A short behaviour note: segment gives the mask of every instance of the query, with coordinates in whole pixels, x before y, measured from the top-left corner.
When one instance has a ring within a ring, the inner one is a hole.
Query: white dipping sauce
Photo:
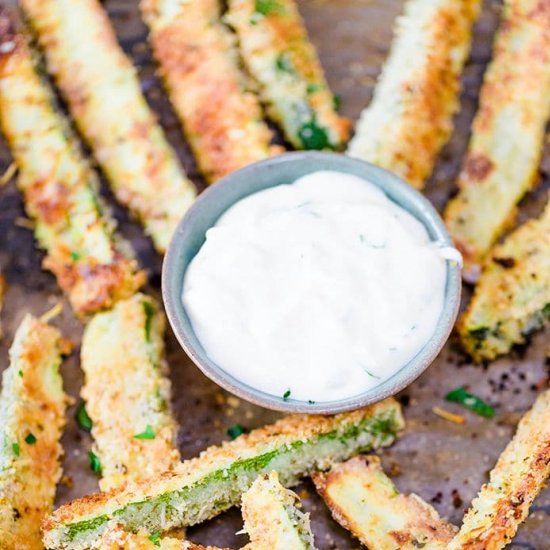
[[[196,334],[210,359],[242,382],[276,396],[315,401],[328,401],[354,396],[390,377],[416,355],[433,335],[443,307],[446,278],[445,259],[420,222],[392,201],[374,185],[354,176],[337,172],[319,171],[306,176],[289,185],[280,185],[244,198],[229,209],[207,233],[206,241],[190,264],[185,275],[182,300]]]

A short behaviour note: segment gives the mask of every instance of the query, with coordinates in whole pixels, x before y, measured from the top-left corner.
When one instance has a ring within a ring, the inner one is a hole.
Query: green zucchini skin
[[[144,528],[151,532],[192,525],[213,517],[239,502],[243,493],[250,488],[257,476],[276,470],[283,486],[293,486],[303,476],[314,471],[327,469],[333,461],[343,460],[357,453],[390,445],[404,426],[399,404],[392,398],[367,408],[331,417],[301,415],[291,416],[216,447],[209,448],[198,457],[184,462],[175,472],[144,480],[131,488],[83,498],[61,507],[43,523],[44,541],[48,548],[82,550],[91,546],[112,523],[119,523],[132,532]]]

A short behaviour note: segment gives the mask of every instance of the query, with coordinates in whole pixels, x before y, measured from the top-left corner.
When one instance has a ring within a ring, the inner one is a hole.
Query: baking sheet
[[[383,452],[384,463],[400,490],[419,494],[453,522],[459,525],[464,511],[513,432],[519,417],[532,403],[548,374],[545,358],[549,332],[538,334],[529,346],[485,368],[471,365],[452,339],[430,369],[401,395],[408,426],[406,433],[394,447]],[[342,98],[342,113],[354,120],[371,98],[373,87],[391,40],[393,22],[404,2],[396,0],[299,0],[299,4],[333,90]],[[204,377],[181,350],[172,334],[166,335],[174,398],[174,410],[180,427],[178,443],[184,459],[195,455],[207,446],[227,439],[226,429],[237,422],[250,429],[274,420],[278,415],[235,399]],[[13,182],[0,189],[0,264],[10,284],[2,317],[5,335],[0,344],[0,371],[7,366],[7,350],[17,326],[26,312],[43,313],[62,298],[52,275],[40,269],[42,253],[37,250],[25,220],[20,197]],[[501,3],[488,0],[476,29],[472,58],[465,70],[462,109],[457,118],[457,131],[443,153],[425,193],[440,209],[453,189],[453,182],[467,143],[469,123],[474,113],[481,76],[490,55],[492,38]],[[136,0],[107,0],[103,3],[109,12],[123,46],[138,67],[144,91],[160,118],[187,171],[202,190],[203,185],[175,118],[154,74],[155,70],[145,39],[145,27],[140,23]],[[88,466],[87,452],[92,439],[75,425],[73,405],[63,442],[65,479],[58,492],[58,504],[97,490],[97,479]],[[334,522],[309,481],[297,488],[310,514],[319,550],[359,548],[359,544]],[[497,408],[497,418],[488,421],[465,412],[467,423],[461,427],[442,420],[430,411],[435,404],[463,413],[458,407],[442,402],[446,392],[464,383]],[[190,540],[238,549],[246,543],[246,536],[234,534],[242,528],[240,513],[236,508],[213,520],[188,530]],[[510,548],[550,549],[550,489],[539,496],[527,520]],[[123,234],[131,240],[150,276],[148,291],[159,297],[161,261],[137,225],[130,221],[122,209],[114,207]],[[550,180],[550,148],[547,142],[539,187],[522,202],[520,220],[537,213],[541,209]],[[77,399],[82,379],[77,347],[62,368],[67,391]],[[55,322],[66,335],[78,343],[82,330],[66,303],[63,313]],[[3,142],[0,147],[0,170],[5,171],[11,159]],[[3,4],[12,5],[12,0],[2,0]]]

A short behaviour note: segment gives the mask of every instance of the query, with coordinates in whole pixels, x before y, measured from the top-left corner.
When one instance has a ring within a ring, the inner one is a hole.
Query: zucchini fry
[[[266,105],[270,117],[279,124],[287,140],[297,149],[341,149],[347,140],[349,132],[349,121],[339,117],[336,111],[334,98],[329,89],[314,47],[309,40],[303,21],[293,0],[229,0],[228,22],[236,31],[239,41],[241,55],[248,71],[258,85],[260,96]]]
[[[415,494],[405,496],[399,493],[392,481],[386,476],[381,466],[379,457],[374,456],[363,456],[335,465],[327,473],[315,473],[312,477],[318,491],[325,501],[336,521],[348,530],[369,548],[380,550],[414,550],[421,547],[427,550],[444,550],[457,531],[455,527],[439,517],[437,511]]]
[[[517,203],[536,181],[538,167],[541,157],[546,123],[550,115],[550,0],[505,0],[501,25],[495,40],[493,59],[486,73],[480,97],[480,105],[474,122],[468,151],[458,180],[459,194],[446,206],[445,219],[450,232],[464,256],[467,276],[473,279],[479,274],[479,266],[498,237],[514,219]]]
[[[143,284],[145,277],[115,234],[115,226],[104,210],[98,195],[97,178],[84,159],[70,132],[65,119],[55,108],[51,91],[37,73],[36,61],[23,35],[15,33],[7,12],[0,9],[0,117],[3,131],[19,168],[18,186],[24,195],[26,211],[34,219],[36,239],[46,252],[44,267],[53,272],[76,313],[82,316],[109,307],[117,300],[129,296]]]
[[[486,262],[470,304],[459,320],[457,327],[463,346],[475,361],[491,360],[510,351],[513,345],[524,343],[529,335],[541,328],[550,316],[550,202],[540,218],[530,220],[512,232],[503,243],[496,246]]]
[[[164,253],[176,225],[194,199],[196,193],[193,185],[185,176],[176,157],[143,97],[135,70],[120,48],[109,20],[98,0],[20,0],[21,5],[32,26],[45,53],[48,69],[55,78],[77,125],[107,177],[117,199],[139,219],[159,252]]]
[[[256,95],[247,90],[245,79],[238,65],[238,55],[232,34],[221,21],[219,0],[193,0],[183,3],[179,0],[141,0],[142,15],[150,30],[149,39],[172,104],[181,121],[198,163],[208,181],[212,182],[246,165],[266,158],[280,149],[270,146],[271,132],[262,119],[262,111]]]
[[[95,315],[86,327],[83,338],[81,353],[81,365],[85,375],[85,383],[81,394],[86,403],[86,409],[92,421],[92,435],[95,441],[95,451],[101,463],[102,477],[99,483],[101,491],[105,491],[170,470],[181,460],[175,443],[177,428],[170,410],[170,383],[167,377],[167,367],[164,357],[164,342],[165,318],[152,298],[142,294],[137,294],[131,298],[117,303],[112,310]]]
[[[523,417],[513,438],[502,453],[490,474],[488,483],[483,486],[465,516],[460,531],[448,546],[448,550],[499,550],[511,541],[520,525],[528,515],[529,508],[540,491],[544,486],[550,474],[550,390],[539,396],[531,410]]]
[[[41,541],[40,522],[52,509],[57,483],[61,476],[60,460],[62,449],[59,442],[65,422],[65,411],[68,399],[63,390],[59,368],[61,360],[61,336],[58,330],[27,314],[17,331],[10,352],[10,366],[3,373],[2,392],[0,398],[0,549],[5,550],[41,550],[43,546]]]
[[[259,476],[254,482],[249,490],[242,495],[242,511],[245,529],[251,541],[245,550],[315,550],[314,540],[310,525],[309,514],[302,512],[300,500],[296,494],[280,484],[277,472],[273,472]]]
[[[212,517],[240,502],[241,496],[251,485],[258,475],[277,469],[282,483],[286,486],[294,484],[305,474],[317,469],[327,468],[331,461],[344,459],[359,451],[390,445],[404,426],[399,403],[390,399],[364,409],[332,417],[300,415],[287,417],[270,426],[255,430],[232,441],[206,450],[197,458],[183,462],[175,473],[167,473],[135,484],[125,490],[117,490],[80,499],[59,508],[43,523],[44,540],[47,548],[83,549],[92,544],[114,521],[130,531],[142,528],[150,532],[162,531],[194,524]]]
[[[355,135],[348,147],[348,154],[376,164],[397,174],[416,188],[422,188],[433,169],[438,153],[449,138],[453,129],[453,116],[459,109],[460,75],[470,50],[472,27],[480,8],[481,0],[407,0],[403,16],[398,19],[392,48],[375,89],[372,102],[363,112],[357,125]]]

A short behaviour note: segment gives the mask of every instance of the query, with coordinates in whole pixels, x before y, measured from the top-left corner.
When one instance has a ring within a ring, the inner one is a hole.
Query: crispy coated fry
[[[95,315],[86,327],[82,343],[81,364],[85,374],[85,384],[81,393],[86,402],[86,409],[93,423],[92,432],[95,442],[95,451],[101,462],[102,476],[100,487],[103,491],[122,486],[127,482],[146,478],[169,470],[179,463],[180,458],[175,442],[177,428],[170,410],[170,383],[167,377],[167,367],[164,357],[164,341],[165,319],[154,300],[142,294],[137,294],[131,298],[117,303],[113,310]]]
[[[472,27],[480,8],[481,0],[407,0],[404,14],[398,21],[391,51],[375,90],[372,102],[363,112],[356,128],[356,133],[348,148],[348,154],[376,164],[395,173],[417,188],[421,188],[431,173],[439,151],[449,138],[453,129],[452,117],[459,108],[460,75],[470,49]]]
[[[499,458],[489,477],[489,482],[483,486],[466,514],[460,531],[448,546],[448,550],[499,550],[511,541],[521,523],[526,518],[532,503],[545,484],[550,474],[550,390],[539,396],[533,407],[521,420],[516,433]]]
[[[465,258],[466,275],[473,279],[479,274],[479,266],[496,240],[515,216],[515,206],[536,181],[546,123],[550,114],[550,0],[506,0],[501,24],[494,44],[493,59],[486,73],[481,93],[479,109],[474,122],[468,152],[458,180],[459,194],[448,204],[445,216],[447,226]]]
[[[302,512],[299,497],[293,492],[281,486],[276,470],[270,473],[259,476],[254,482],[249,490],[242,495],[242,512],[246,531],[250,538],[251,542],[246,548],[250,550],[315,550],[314,540],[309,521],[309,514]]]
[[[115,234],[114,223],[105,212],[98,195],[97,178],[83,158],[62,115],[56,110],[50,89],[37,73],[36,61],[23,35],[15,33],[7,14],[3,9],[0,13],[0,115],[2,128],[19,169],[18,186],[24,195],[26,211],[35,220],[35,236],[47,254],[43,265],[56,275],[59,285],[67,295],[76,314],[84,315],[109,307],[117,300],[131,295],[143,284],[145,276]]]
[[[193,0],[183,3],[179,0],[140,0],[143,17],[150,30],[149,39],[171,101],[180,119],[200,167],[208,181],[212,182],[246,165],[266,158],[280,149],[270,146],[271,133],[262,119],[262,112],[257,96],[247,89],[245,78],[238,64],[238,55],[232,34],[221,21],[219,0]]]
[[[367,408],[333,417],[313,416],[291,416],[242,436],[233,441],[206,450],[197,458],[184,462],[177,471],[139,482],[127,489],[86,497],[61,507],[43,523],[44,539],[48,548],[82,549],[93,543],[114,521],[129,530],[143,528],[149,532],[166,531],[174,527],[191,525],[217,515],[239,501],[243,492],[247,490],[258,475],[276,469],[284,485],[293,485],[301,476],[318,468],[326,468],[332,460],[344,459],[359,451],[391,444],[404,426],[400,408],[396,401],[390,399]]]
[[[0,549],[5,550],[42,550],[40,524],[45,515],[51,511],[55,495],[56,485],[61,476],[60,458],[62,451],[59,441],[65,422],[65,408],[69,400],[63,391],[59,368],[61,360],[61,336],[58,330],[28,315],[18,328],[10,352],[10,367],[4,371],[0,399]]]
[[[242,57],[249,72],[258,84],[260,96],[267,106],[269,115],[280,125],[288,141],[297,149],[341,149],[347,140],[349,132],[349,121],[339,117],[336,111],[334,98],[329,89],[314,47],[310,41],[294,0],[229,0],[229,10],[227,19],[237,33]]]
[[[129,208],[140,220],[159,252],[165,251],[176,225],[195,197],[195,189],[183,172],[161,129],[143,97],[135,70],[120,48],[109,20],[98,0],[21,0],[20,4],[34,29],[44,50],[48,67],[64,96],[81,134],[85,137],[107,177],[118,200]]]
[[[380,550],[413,550],[421,547],[427,550],[444,550],[458,529],[439,517],[437,511],[416,495],[401,495],[392,482],[384,473],[378,457],[374,456],[354,458],[346,462],[334,465],[327,473],[315,473],[312,477],[318,491],[325,501],[336,520],[369,548]]]
[[[524,343],[529,335],[541,328],[550,316],[550,202],[541,216],[537,219],[530,220],[511,233],[502,244],[496,246],[487,260],[469,306],[459,320],[457,326],[463,346],[476,361],[491,360],[510,351],[513,345]]]

